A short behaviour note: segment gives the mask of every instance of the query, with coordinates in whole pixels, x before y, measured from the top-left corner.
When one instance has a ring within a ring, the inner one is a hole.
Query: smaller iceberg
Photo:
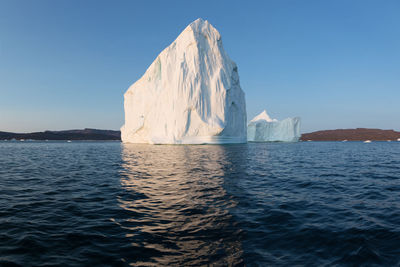
[[[289,118],[279,121],[275,119],[271,119],[265,109],[264,111],[252,119],[249,123],[247,129],[247,136],[249,142],[297,142],[300,137],[300,129],[301,119],[298,117],[293,118]]]

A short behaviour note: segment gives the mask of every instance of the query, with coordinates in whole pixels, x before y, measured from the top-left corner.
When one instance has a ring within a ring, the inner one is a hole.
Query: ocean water
[[[315,142],[230,145],[218,146],[126,145],[116,142],[0,142],[0,265],[43,266],[166,266],[208,265],[221,266],[289,266],[293,265],[316,266],[398,266],[400,262],[400,142],[375,142],[368,144],[357,142]]]

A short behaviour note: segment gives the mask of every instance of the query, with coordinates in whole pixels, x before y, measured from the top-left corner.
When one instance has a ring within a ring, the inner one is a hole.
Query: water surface
[[[357,142],[316,142],[194,146],[180,146],[124,145],[118,142],[0,142],[0,265],[117,265],[237,265],[257,266],[270,265],[400,265],[400,143],[375,142],[368,144]]]

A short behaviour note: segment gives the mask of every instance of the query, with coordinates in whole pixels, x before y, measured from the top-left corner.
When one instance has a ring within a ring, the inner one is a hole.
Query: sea
[[[13,141],[0,141],[0,266],[400,266],[400,142],[309,142],[287,143],[254,143],[235,145],[153,145],[123,144],[119,142],[59,141]]]

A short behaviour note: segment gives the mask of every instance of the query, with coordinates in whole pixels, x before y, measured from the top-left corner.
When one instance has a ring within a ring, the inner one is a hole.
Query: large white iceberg
[[[300,127],[301,121],[299,117],[292,118],[288,118],[281,121],[275,119],[271,119],[265,110],[264,111],[252,119],[249,123],[247,129],[247,133],[248,141],[253,142],[274,142],[278,141],[287,142],[295,142],[299,140],[300,136]]]
[[[135,143],[170,144],[243,143],[247,141],[245,96],[240,86],[237,67],[224,50],[219,32],[207,21],[198,19],[187,26],[184,30],[171,45],[161,52],[142,77],[131,86],[124,95],[125,123],[121,130],[122,142]]]

